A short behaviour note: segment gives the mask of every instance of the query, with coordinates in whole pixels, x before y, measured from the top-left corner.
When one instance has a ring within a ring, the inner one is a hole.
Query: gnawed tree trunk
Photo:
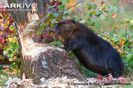
[[[67,52],[62,49],[58,48],[59,47],[50,46],[46,44],[35,43],[32,38],[33,35],[37,27],[42,20],[35,20],[28,22],[26,20],[26,24],[25,26],[22,30],[24,31],[20,33],[20,29],[19,29],[21,25],[20,24],[24,22],[25,22],[27,12],[22,13],[26,15],[17,15],[17,18],[15,14],[21,14],[21,10],[19,13],[18,11],[16,12],[11,13],[13,17],[14,16],[15,16],[14,19],[15,20],[18,27],[17,28],[20,40],[20,43],[22,47],[22,56],[23,58],[21,60],[21,74],[22,78],[32,78],[34,83],[40,83],[42,78],[46,79],[54,77],[59,77],[66,76],[70,78],[76,78],[80,80],[85,80],[84,76],[82,75],[76,65],[73,61],[68,55]],[[44,0],[40,0],[38,1],[42,1]],[[20,1],[21,3],[21,0],[17,0]],[[21,19],[22,18],[24,19]]]
[[[22,75],[23,75],[27,78],[33,78],[34,83],[40,83],[40,80],[43,78],[47,79],[53,77],[59,77],[66,76],[70,78],[76,78],[80,80],[83,80],[84,78],[82,74],[81,74],[79,70],[76,66],[74,62],[70,59],[67,53],[67,52],[62,49],[52,46],[46,45],[48,44],[35,43],[32,38],[32,32],[28,32],[26,31],[26,34],[24,31],[23,33],[20,40],[21,40],[22,50],[22,56],[23,56],[21,64],[21,71]],[[26,26],[24,30],[30,30],[34,31],[35,29],[32,28],[38,28],[34,26],[37,26],[39,24],[39,20],[35,21],[32,21],[26,25]]]
[[[34,83],[40,83],[42,78],[47,79],[54,77],[61,77],[66,76],[70,78],[76,78],[80,80],[83,80],[83,77],[79,71],[76,67],[75,63],[69,58],[66,52],[62,49],[50,46],[43,44],[33,44],[30,50],[27,50],[26,53],[23,53],[24,58],[22,60],[21,70],[22,72],[26,77],[27,78],[33,78]]]

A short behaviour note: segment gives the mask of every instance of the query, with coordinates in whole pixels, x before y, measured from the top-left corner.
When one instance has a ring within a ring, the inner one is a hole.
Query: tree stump
[[[66,52],[62,49],[50,46],[43,44],[34,44],[31,48],[30,50],[26,51],[26,53],[22,55],[25,56],[22,59],[21,69],[21,73],[25,75],[27,79],[28,78],[32,78],[34,83],[40,83],[42,78],[48,79],[54,77],[58,77],[67,76],[69,78],[76,78],[80,80],[84,80],[84,78],[82,74],[81,74],[79,70],[76,66],[76,64],[72,61],[74,60],[71,60],[67,53],[68,52]]]

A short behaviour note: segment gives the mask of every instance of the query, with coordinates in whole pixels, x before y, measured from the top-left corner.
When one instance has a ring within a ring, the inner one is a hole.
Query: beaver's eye
[[[72,20],[73,23],[76,23],[75,20]]]

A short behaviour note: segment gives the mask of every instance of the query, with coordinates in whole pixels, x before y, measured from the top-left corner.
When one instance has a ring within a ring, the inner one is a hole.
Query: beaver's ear
[[[72,23],[76,23],[76,21],[72,19],[71,20]]]

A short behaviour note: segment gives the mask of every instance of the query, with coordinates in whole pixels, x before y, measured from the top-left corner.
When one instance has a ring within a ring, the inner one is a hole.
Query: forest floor
[[[67,87],[72,88],[133,88],[133,80],[128,81],[128,84],[121,84],[113,82],[114,83],[103,83],[103,82],[96,84],[96,78],[87,78],[88,81],[87,82],[79,81],[76,79],[69,79],[66,77],[65,76],[61,78],[51,78],[47,80],[46,81],[43,77],[41,80],[41,84],[39,85],[37,85],[33,84],[33,83],[32,79],[23,79],[23,80],[18,77],[17,76],[18,71],[14,69],[15,70],[6,69],[2,70],[1,68],[0,70],[0,88],[19,88],[17,87],[26,88],[46,88],[44,87],[49,88],[69,88]],[[129,79],[129,78],[130,77],[126,78]]]

